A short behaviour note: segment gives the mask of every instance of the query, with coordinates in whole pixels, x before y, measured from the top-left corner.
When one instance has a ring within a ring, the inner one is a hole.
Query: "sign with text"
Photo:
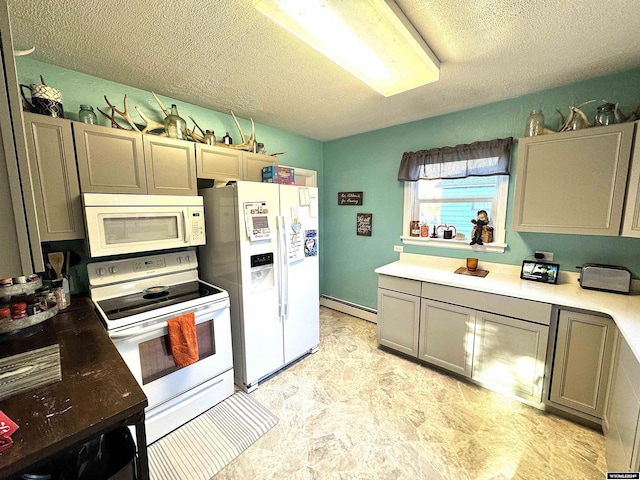
[[[338,205],[363,205],[363,192],[338,192]]]
[[[357,235],[366,236],[372,236],[372,214],[364,213],[357,213]]]

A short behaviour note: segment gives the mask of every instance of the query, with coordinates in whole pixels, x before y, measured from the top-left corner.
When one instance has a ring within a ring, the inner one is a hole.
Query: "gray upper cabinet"
[[[556,403],[594,417],[598,420],[602,418],[609,375],[616,328],[612,318],[581,313],[563,309],[559,311],[556,345],[551,379],[550,400]]]
[[[44,264],[38,231],[36,208],[29,170],[29,163],[23,126],[22,107],[14,57],[10,23],[7,2],[0,2],[0,162],[0,217],[2,221],[0,232],[0,277],[14,277],[44,270]]]
[[[640,238],[640,146],[636,138],[628,182],[627,192],[625,202],[625,212],[623,221],[622,236]]]
[[[73,126],[79,175],[82,192],[107,193],[123,193],[140,194],[147,193],[145,166],[142,137],[140,133],[101,126],[74,122]]]
[[[143,135],[137,132],[73,122],[73,126],[81,188],[82,192],[140,194],[197,195],[195,158],[194,147],[192,142],[151,135]]]
[[[152,194],[179,195],[197,195],[196,165],[194,159],[194,143],[175,139],[150,135],[143,135],[147,186],[147,193]]]
[[[71,122],[67,120],[30,113],[24,113],[25,130],[32,182],[34,192],[40,236],[41,241],[53,241],[84,238],[84,228],[78,176],[76,165]]]
[[[240,180],[262,182],[262,169],[266,166],[277,166],[278,162],[276,157],[237,150],[225,147],[200,144],[196,144],[196,153],[197,175],[198,179],[207,179]]]
[[[277,157],[248,152],[243,152],[243,176],[245,181],[251,181],[262,182],[262,168],[268,166],[277,166]]]
[[[199,143],[195,145],[196,151],[197,178],[204,179],[221,179],[225,180],[234,179],[239,180],[243,179],[242,162],[242,151],[232,149],[225,147],[221,147]]]
[[[524,138],[519,140],[513,220],[514,231],[531,232],[618,236],[620,231],[626,183],[635,124],[624,123],[575,131]]]

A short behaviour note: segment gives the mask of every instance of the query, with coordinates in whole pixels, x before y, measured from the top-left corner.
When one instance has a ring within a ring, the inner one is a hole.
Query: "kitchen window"
[[[471,144],[404,153],[397,179],[405,182],[405,192],[403,234],[403,243],[462,249],[469,249],[473,226],[471,220],[476,218],[479,210],[486,210],[493,230],[493,242],[484,244],[483,250],[493,252],[503,252],[506,247],[505,240],[506,210],[509,178],[508,173],[512,138]],[[416,220],[429,227],[429,237],[410,237],[410,222]],[[442,230],[436,227],[445,225],[454,226],[457,234],[464,234],[464,239],[446,240],[442,238]],[[430,238],[435,225],[440,238]]]

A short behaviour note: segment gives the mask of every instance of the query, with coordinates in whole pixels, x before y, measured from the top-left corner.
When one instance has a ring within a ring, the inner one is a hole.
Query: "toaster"
[[[612,292],[617,293],[629,293],[631,284],[631,272],[626,268],[621,266],[587,263],[582,265],[579,281],[582,288]]]

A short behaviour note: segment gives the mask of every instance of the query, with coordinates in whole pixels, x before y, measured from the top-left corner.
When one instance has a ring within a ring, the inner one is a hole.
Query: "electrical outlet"
[[[403,252],[403,246],[399,245],[394,245],[394,252]]]
[[[542,254],[543,256],[542,260],[550,262],[553,261],[554,253],[552,252],[537,251],[534,253],[538,254]]]

